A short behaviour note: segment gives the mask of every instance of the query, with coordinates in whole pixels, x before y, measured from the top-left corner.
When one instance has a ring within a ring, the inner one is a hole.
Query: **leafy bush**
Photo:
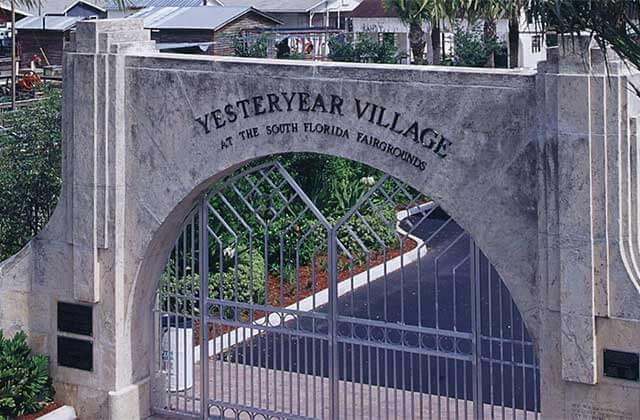
[[[256,37],[244,36],[240,35],[234,38],[234,43],[233,41],[235,55],[241,57],[267,58],[268,48],[268,38],[266,34],[262,34]]]
[[[314,256],[325,251],[327,238],[326,231],[319,221],[310,214],[306,214],[296,222],[292,217],[285,217],[279,218],[269,225],[268,235],[269,241],[268,249],[269,271],[275,275],[283,274],[286,282],[291,284],[295,279],[295,265],[304,265],[311,261]]]
[[[253,299],[254,303],[261,304],[265,302],[265,272],[264,259],[257,249],[253,249],[250,253],[246,250],[238,252],[236,264],[235,259],[235,253],[231,250],[224,258],[225,262],[222,272],[215,266],[210,269],[208,285],[209,297],[219,299],[248,303]],[[198,302],[200,294],[200,277],[199,273],[176,276],[174,270],[175,262],[170,262],[161,277],[160,289],[161,297],[160,306],[162,311],[175,313],[198,317],[200,313]],[[218,258],[217,254],[212,260]]]
[[[329,39],[329,58],[335,61],[350,62],[377,63],[396,64],[399,60],[399,53],[396,47],[393,36],[384,36],[381,41],[365,36],[360,37],[355,44],[351,42],[343,35],[339,35]]]
[[[47,222],[56,205],[62,181],[61,174],[61,91],[55,87],[45,90],[45,99],[23,108],[3,114],[2,125],[9,128],[0,134],[0,261],[18,252]]]
[[[501,43],[495,38],[485,39],[482,32],[478,26],[474,26],[467,29],[458,24],[455,29],[454,34],[454,50],[453,57],[447,62],[455,66],[478,67],[484,67],[491,55],[499,51],[502,47]]]
[[[218,299],[248,303],[253,299],[253,303],[261,304],[265,302],[265,268],[264,259],[259,250],[253,248],[250,253],[248,250],[240,250],[236,256],[233,249],[225,256],[226,262],[224,270],[210,273],[209,278],[209,296]]]
[[[335,36],[330,38],[328,43],[329,47],[329,58],[334,61],[346,62],[350,62],[355,61],[355,51],[352,43],[347,41],[344,36]]]
[[[26,334],[22,331],[17,333],[12,339],[5,338],[1,329],[0,332],[0,419],[6,419],[39,411],[46,403],[50,402],[53,395],[53,391],[48,372],[48,357],[41,355],[32,355],[26,340]]]

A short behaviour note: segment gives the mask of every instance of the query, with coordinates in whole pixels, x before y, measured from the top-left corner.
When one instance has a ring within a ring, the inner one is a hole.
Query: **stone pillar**
[[[604,377],[603,352],[605,348],[638,353],[638,340],[621,339],[616,332],[638,319],[639,285],[636,264],[638,247],[637,182],[637,149],[630,132],[636,126],[628,111],[632,102],[637,109],[638,100],[629,83],[630,78],[637,78],[612,55],[607,72],[602,51],[594,45],[589,37],[565,37],[559,47],[548,50],[548,61],[539,66],[539,95],[543,132],[540,147],[540,275],[543,305],[543,335],[539,344],[542,369],[543,415],[552,418],[640,418],[640,388],[634,382]]]
[[[65,79],[63,128],[65,156],[64,169],[66,184],[64,200],[67,204],[67,222],[71,229],[73,293],[67,300],[91,304],[94,316],[93,353],[93,371],[85,372],[57,366],[53,374],[59,398],[74,404],[81,418],[135,419],[139,410],[148,410],[148,403],[138,403],[138,387],[131,384],[131,357],[125,319],[125,274],[122,263],[125,254],[124,223],[126,176],[124,153],[125,135],[124,131],[125,117],[124,101],[126,93],[125,74],[126,55],[153,51],[153,43],[141,20],[94,20],[78,22],[75,35],[65,47],[64,70]],[[134,405],[124,402],[136,400],[135,411],[122,411]],[[148,402],[148,392],[144,392],[144,400]]]

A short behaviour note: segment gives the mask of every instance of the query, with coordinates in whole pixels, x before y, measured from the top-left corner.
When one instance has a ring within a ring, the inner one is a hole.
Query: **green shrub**
[[[454,33],[454,50],[452,58],[447,62],[455,66],[478,67],[484,67],[492,54],[497,52],[503,47],[496,38],[485,40],[481,29],[477,26],[466,29],[457,24]]]
[[[209,276],[209,296],[218,299],[248,303],[253,299],[253,303],[262,304],[265,302],[265,268],[264,259],[259,250],[254,248],[250,253],[247,249],[238,251],[237,260],[232,248],[228,256],[225,256],[226,261],[224,271],[211,272]],[[222,283],[219,281],[222,277]]]
[[[253,303],[263,304],[265,300],[265,272],[264,259],[258,250],[254,249],[251,253],[245,250],[238,253],[236,264],[235,255],[230,254],[224,257],[225,262],[222,273],[215,267],[210,268],[208,287],[210,298],[249,303],[253,297]],[[182,275],[176,279],[174,270],[175,262],[170,262],[161,277],[160,292],[160,307],[162,311],[175,313],[198,317],[200,313],[198,302],[200,294],[200,277],[199,273]],[[217,254],[210,260],[217,259]]]
[[[349,62],[376,63],[396,64],[399,60],[400,56],[395,44],[393,36],[383,36],[382,40],[376,40],[367,36],[360,37],[354,44],[342,35],[338,35],[329,39],[329,58],[334,61]]]
[[[267,58],[268,48],[268,38],[266,34],[262,34],[256,37],[244,36],[237,36],[233,41],[235,55],[241,57]]]
[[[53,395],[53,391],[48,372],[48,357],[41,355],[32,355],[26,340],[25,332],[18,332],[11,340],[5,337],[0,329],[0,419],[6,419],[39,411],[46,403],[50,402]]]
[[[330,38],[328,43],[329,47],[329,58],[334,61],[345,62],[351,62],[355,61],[355,53],[353,45],[350,41],[349,43],[344,37],[333,36],[335,37]]]

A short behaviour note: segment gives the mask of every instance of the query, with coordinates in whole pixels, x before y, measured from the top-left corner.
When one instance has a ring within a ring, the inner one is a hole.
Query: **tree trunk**
[[[495,39],[497,30],[496,27],[496,23],[495,19],[491,18],[486,18],[484,24],[484,38],[485,44],[490,40]],[[495,53],[496,52],[492,51],[487,60],[485,67],[495,67]]]
[[[509,68],[517,68],[519,65],[519,20],[517,14],[514,14],[509,20]]]
[[[433,63],[431,64],[437,65],[441,64],[441,33],[439,23],[433,25],[431,32],[431,39],[433,55]]]
[[[414,58],[414,63],[419,65],[423,64],[424,51],[426,43],[425,39],[425,35],[421,24],[412,23],[410,26],[409,40]]]

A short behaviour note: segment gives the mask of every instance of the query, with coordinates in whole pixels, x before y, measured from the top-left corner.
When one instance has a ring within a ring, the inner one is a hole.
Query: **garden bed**
[[[319,267],[326,267],[326,256],[318,256],[314,265],[310,264],[300,267],[296,276],[296,282],[288,282],[277,275],[269,274],[266,288],[268,305],[276,307],[286,307],[324,290],[328,288],[329,278],[326,269],[319,269]],[[399,256],[403,253],[408,253],[416,248],[417,244],[413,239],[405,239],[403,243],[402,253],[399,248],[389,250],[385,253],[381,252],[372,252],[367,263],[361,263],[338,273],[338,282],[340,283],[379,265],[389,261]],[[209,322],[208,335],[210,340],[234,330],[237,327]],[[194,343],[198,344],[200,340],[200,329],[198,318],[194,323]],[[265,312],[256,310],[253,314],[254,320],[267,316]],[[348,266],[348,260],[344,257],[340,257],[339,266]],[[248,314],[242,312],[241,319],[245,322],[249,320]]]
[[[269,305],[277,307],[285,307],[293,304],[296,302],[328,288],[328,274],[326,270],[319,270],[318,267],[326,267],[326,256],[316,258],[315,271],[315,288],[314,285],[314,269],[312,265],[307,265],[300,268],[296,277],[297,282],[283,282],[279,276],[269,274],[267,286],[267,301]],[[338,272],[338,283],[347,280],[376,266],[384,263],[400,255],[400,248],[388,250],[386,253],[380,252],[372,252],[368,263],[359,264],[349,269]],[[403,242],[403,254],[415,249],[417,245],[415,241],[408,239]],[[340,257],[338,266],[348,266],[348,260],[344,257]],[[255,319],[264,316],[264,314],[256,314]]]

